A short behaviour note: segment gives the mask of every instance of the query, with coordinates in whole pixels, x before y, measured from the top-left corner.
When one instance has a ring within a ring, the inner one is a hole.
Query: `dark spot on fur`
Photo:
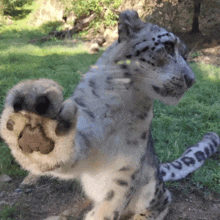
[[[121,186],[126,186],[127,187],[128,186],[128,182],[124,180],[119,180],[121,179],[117,180],[119,179],[115,180],[116,183]]]
[[[86,107],[85,103],[79,98],[76,98],[74,99],[77,104],[83,107]]]
[[[57,126],[55,130],[56,135],[59,136],[66,135],[68,131],[69,131],[72,126],[72,123],[69,121],[64,120],[60,119],[59,118]]]
[[[141,52],[145,52],[149,49],[148,45],[147,47],[143,48]]]
[[[135,54],[135,56],[139,56],[141,52],[138,50],[137,50]]]
[[[183,154],[185,155],[191,152],[193,150],[189,149]]]
[[[96,88],[96,84],[93,80],[89,80],[89,86],[93,88]]]
[[[140,137],[141,137],[141,139],[145,140],[147,136],[146,137],[147,132],[146,131],[142,133]]]
[[[168,170],[170,170],[170,166],[168,164],[164,164],[166,165],[162,165]]]
[[[88,110],[84,109],[83,112],[85,112],[90,118],[94,119],[95,117],[93,113],[94,112],[92,112]]]
[[[214,142],[215,147],[219,146],[218,145],[218,143],[214,140],[216,139],[212,139],[213,144]]]
[[[159,192],[157,196],[158,200],[159,199],[163,196],[163,192],[161,190],[157,191]]]
[[[100,98],[100,97],[94,88],[93,90],[92,88],[92,94],[98,98]]]
[[[119,212],[118,211],[114,211],[114,216],[113,220],[119,220]]]
[[[137,177],[136,176],[139,172],[139,170],[137,170],[131,175],[131,179],[133,180]]]
[[[142,58],[139,59],[143,62],[146,62],[146,59]]]
[[[155,47],[156,46],[160,44],[157,42],[154,43]]]
[[[154,90],[156,93],[160,93],[160,91],[159,87],[152,85],[154,86],[152,86]]]
[[[180,170],[182,169],[182,165],[179,161],[175,161],[171,163],[172,166],[177,169]]]
[[[120,67],[122,69],[126,69],[127,67],[127,65],[123,64],[121,64]]]
[[[155,47],[152,47],[151,49],[152,51],[155,50]]]
[[[130,54],[125,57],[128,59],[132,58],[132,55]]]
[[[132,140],[127,140],[127,144],[130,145],[138,145],[138,141],[137,140],[133,140],[131,141]]]
[[[162,170],[160,173],[161,176],[166,176],[166,172]]]
[[[91,143],[86,135],[86,133],[85,135],[82,131],[78,131],[77,134],[77,135],[81,136],[80,137],[83,141],[85,145],[85,146],[90,147],[91,147]]]
[[[131,169],[127,166],[125,166],[121,168],[120,167],[119,171],[129,171]]]
[[[190,165],[194,165],[195,164],[195,160],[193,158],[185,156],[186,157],[184,157],[181,159],[185,165],[190,166]]]
[[[201,151],[197,151],[199,152],[194,153],[195,156],[199,162],[204,161],[206,159],[204,153]]]
[[[106,199],[104,200],[109,201],[114,197],[114,193],[115,194],[113,190],[112,190],[108,192],[106,196]]]
[[[135,174],[132,174],[131,177],[132,180],[134,180],[136,176]]]
[[[143,120],[147,117],[147,112],[145,112],[136,116],[138,117],[136,118]]]
[[[111,82],[113,78],[112,76],[108,76],[106,79],[107,84],[108,83],[112,83]]]
[[[175,173],[172,173],[171,176],[173,179],[175,177]]]
[[[209,144],[209,146],[212,154],[213,152],[214,154],[214,148],[212,144]]]
[[[169,202],[169,198],[167,197],[163,202],[163,206],[166,206]]]
[[[123,74],[125,78],[129,78],[133,75],[132,74],[128,72],[124,72],[124,74]]]
[[[152,38],[153,41],[155,41],[155,38]]]
[[[153,200],[149,203],[152,205],[155,204],[156,200],[155,199],[151,199]]]
[[[210,155],[210,153],[208,148],[206,146],[205,148],[205,152],[207,156],[207,159]]]

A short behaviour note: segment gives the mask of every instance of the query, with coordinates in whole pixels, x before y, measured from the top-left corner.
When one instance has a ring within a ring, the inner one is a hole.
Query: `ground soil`
[[[20,184],[23,178],[17,178],[8,183],[1,184],[0,199],[0,210],[7,204],[16,206],[16,211],[11,212],[7,219],[20,220],[43,220],[51,216],[60,216],[60,220],[82,220],[85,213],[87,211],[91,208],[91,203],[84,195],[78,182],[76,181],[62,181],[45,177],[43,177],[33,186],[20,187]],[[206,193],[202,190],[192,186],[185,180],[176,186],[168,187],[173,196],[173,202],[166,220],[220,220],[220,194],[213,192]]]

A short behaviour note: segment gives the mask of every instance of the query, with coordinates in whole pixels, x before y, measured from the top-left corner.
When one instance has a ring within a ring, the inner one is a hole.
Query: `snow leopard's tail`
[[[220,144],[220,139],[218,135],[216,133],[212,132],[213,133],[206,133],[201,141],[199,142],[195,145],[191,146],[185,151],[181,157],[171,162],[160,164],[159,171],[163,181],[174,181],[179,180],[184,178],[189,174],[195,171],[203,165],[206,160],[207,159],[216,152],[217,152],[218,145]]]

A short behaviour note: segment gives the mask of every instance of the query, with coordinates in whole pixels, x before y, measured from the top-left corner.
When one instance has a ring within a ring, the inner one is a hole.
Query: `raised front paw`
[[[37,173],[32,170],[42,171],[46,171],[55,167],[60,164],[60,161],[67,161],[70,157],[74,142],[74,130],[73,125],[76,120],[75,117],[76,110],[74,104],[71,100],[64,102],[63,101],[62,87],[54,81],[49,79],[41,79],[37,80],[27,80],[15,85],[12,89],[8,91],[5,101],[4,109],[1,118],[1,134],[5,141],[11,149],[14,156],[23,167],[31,171]]]

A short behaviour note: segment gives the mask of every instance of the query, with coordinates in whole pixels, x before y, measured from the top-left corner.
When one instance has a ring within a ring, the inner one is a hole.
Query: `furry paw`
[[[4,109],[1,118],[0,129],[1,127],[1,134],[5,141],[11,149],[13,154],[17,160],[24,168],[37,174],[40,172],[56,168],[60,163],[69,159],[74,142],[74,127],[76,119],[76,109],[74,103],[69,100],[63,102],[62,88],[55,81],[48,79],[41,79],[37,80],[28,80],[21,82],[8,91],[5,101]],[[64,145],[66,149],[62,149]]]

